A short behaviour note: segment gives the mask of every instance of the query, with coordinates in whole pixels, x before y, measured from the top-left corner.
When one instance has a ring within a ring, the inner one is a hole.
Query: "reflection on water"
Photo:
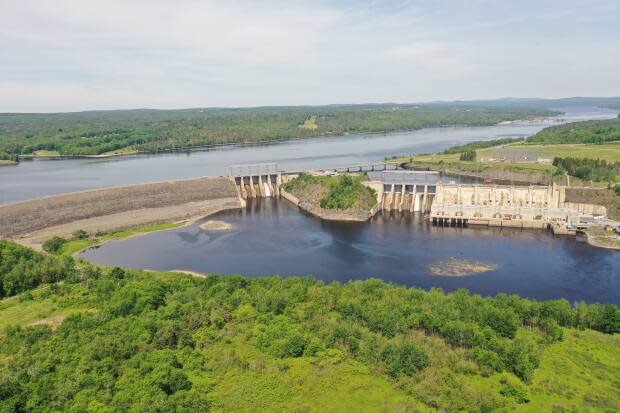
[[[233,224],[231,230],[204,231],[197,224],[184,228],[150,234],[107,244],[98,249],[86,251],[81,256],[97,263],[163,270],[181,269],[203,272],[244,275],[254,277],[277,274],[285,276],[310,274],[328,282],[377,277],[392,282],[425,288],[440,287],[446,290],[466,288],[476,293],[488,295],[504,292],[544,299],[564,297],[572,301],[579,300],[620,303],[620,253],[594,248],[568,237],[555,237],[543,231],[475,227],[469,228],[445,228],[433,227],[419,215],[392,213],[379,214],[369,223],[348,223],[323,221],[307,215],[288,202],[268,199],[249,204],[247,209],[220,213],[215,219]],[[436,276],[429,268],[453,259],[487,263],[498,265],[494,270],[464,277]]]

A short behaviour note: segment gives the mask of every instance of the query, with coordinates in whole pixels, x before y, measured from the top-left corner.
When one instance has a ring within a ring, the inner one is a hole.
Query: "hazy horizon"
[[[0,0],[0,112],[21,113],[128,109],[231,108],[274,106],[308,106],[332,104],[417,103],[440,101],[501,99],[510,96],[529,98],[554,99],[572,96],[620,97],[620,47],[616,46],[620,35],[620,3],[607,0],[586,2],[569,1],[469,2],[438,1],[431,4],[419,1],[268,1],[259,3],[246,1],[219,2],[188,0],[173,3],[160,0],[86,2],[75,0],[25,0],[18,3]]]
[[[283,104],[248,106],[204,106],[170,107],[114,107],[98,109],[83,109],[63,111],[0,111],[0,114],[38,114],[71,113],[107,111],[146,111],[150,110],[171,111],[194,110],[216,110],[220,109],[224,110],[245,109],[275,108],[300,107],[352,106],[377,105],[420,105],[443,104],[467,104],[479,102],[490,102],[513,101],[519,100],[528,101],[551,101],[569,99],[620,99],[620,96],[567,96],[563,97],[542,98],[536,97],[503,97],[484,99],[466,99],[444,100],[414,101],[408,102],[404,101],[398,102],[342,102],[319,104],[307,104],[289,105]]]

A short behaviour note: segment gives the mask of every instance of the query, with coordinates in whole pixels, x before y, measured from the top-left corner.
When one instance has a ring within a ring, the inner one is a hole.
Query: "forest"
[[[25,155],[41,153],[79,156],[144,151],[178,150],[207,145],[275,141],[296,138],[369,132],[374,133],[450,125],[490,125],[505,120],[551,115],[557,113],[541,108],[501,107],[481,107],[463,103],[448,105],[421,105],[405,104],[305,106],[301,107],[272,107],[237,109],[132,110],[45,114],[0,114],[0,157],[14,159],[16,155]]]
[[[555,157],[552,164],[557,167],[556,174],[562,174],[566,173],[579,178],[585,181],[604,182],[615,183],[620,169],[620,162],[608,162],[604,160],[583,158],[564,157],[566,158]]]
[[[620,321],[620,309],[614,305],[570,303],[565,300],[537,301],[506,294],[483,298],[463,290],[447,293],[435,288],[429,291],[384,283],[378,279],[326,284],[311,277],[300,278],[221,276],[198,278],[180,274],[101,268],[66,257],[41,254],[7,241],[0,241],[0,278],[5,298],[0,303],[0,411],[35,412],[58,411],[157,411],[161,412],[230,411],[352,411],[427,411],[432,410],[477,412],[512,411],[531,404],[535,411],[617,411],[620,405],[617,395]]]
[[[599,144],[620,141],[620,116],[619,118],[606,120],[597,120],[577,122],[545,128],[536,134],[526,139],[528,143],[539,144],[590,143]]]

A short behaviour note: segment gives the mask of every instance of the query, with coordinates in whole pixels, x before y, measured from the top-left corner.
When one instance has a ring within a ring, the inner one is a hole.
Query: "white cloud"
[[[120,107],[242,106],[280,104],[308,104],[367,101],[408,101],[505,96],[550,96],[581,94],[620,94],[619,50],[616,39],[620,37],[620,8],[612,2],[598,1],[586,7],[574,1],[540,5],[526,1],[499,5],[485,2],[459,3],[438,1],[425,8],[422,3],[357,1],[347,6],[339,2],[279,1],[256,2],[246,1],[221,2],[190,0],[174,2],[161,0],[108,1],[68,0],[0,0],[0,111],[23,110],[71,110]]]

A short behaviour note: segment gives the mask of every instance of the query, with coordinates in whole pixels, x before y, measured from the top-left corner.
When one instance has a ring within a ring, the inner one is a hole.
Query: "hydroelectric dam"
[[[366,173],[369,179],[361,183],[375,190],[377,198],[377,207],[373,209],[373,213],[380,211],[421,212],[436,226],[453,226],[482,225],[505,227],[551,229],[557,234],[572,234],[591,225],[595,216],[606,216],[606,207],[592,204],[566,202],[566,187],[558,185],[505,185],[473,183],[458,183],[443,178],[438,172],[398,170],[396,164],[372,163],[307,172],[322,175],[336,175],[342,173]],[[246,198],[278,196],[283,195],[282,184],[298,176],[301,172],[279,171],[275,162],[270,164],[237,165],[230,168],[230,179],[234,181],[240,201],[244,204]]]

